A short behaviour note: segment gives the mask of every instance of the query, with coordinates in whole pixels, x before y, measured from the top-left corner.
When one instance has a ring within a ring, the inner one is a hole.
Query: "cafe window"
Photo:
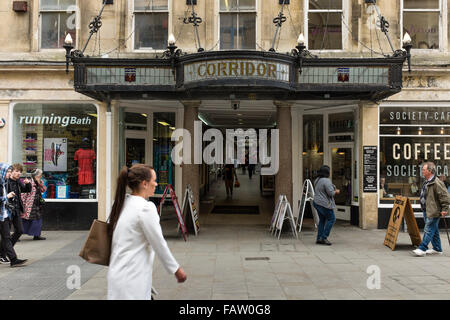
[[[323,115],[303,115],[303,153],[302,151],[303,158],[303,180],[309,179],[313,181],[317,176],[318,169],[323,165],[324,157],[324,150],[323,127]]]
[[[256,0],[220,0],[220,49],[224,50],[231,49],[255,49],[256,45]]]
[[[43,173],[43,181],[47,188],[43,196],[48,199],[96,199],[97,165],[97,108],[91,104],[20,104],[15,105],[13,109],[12,163],[21,163],[24,168],[23,176],[28,176],[35,169],[41,169]]]
[[[442,6],[446,0],[403,0],[402,5],[403,35],[407,32],[410,36],[412,41],[411,42],[413,49],[438,49],[441,47],[440,42],[440,37],[442,21],[441,10]]]
[[[420,193],[424,180],[421,169],[424,162],[431,161],[436,164],[436,174],[448,187],[450,180],[449,176],[450,156],[450,107],[435,107],[431,106],[419,107],[380,107],[380,158],[380,178],[379,193],[380,203],[392,203],[395,196],[400,195],[409,197],[414,203],[418,204]]]
[[[70,33],[74,43],[76,39],[76,0],[40,0],[40,5],[39,9],[40,11],[41,31],[40,29],[41,40],[40,47],[43,49],[55,49],[62,48],[67,33]]]
[[[305,22],[307,25],[308,34],[307,35],[308,49],[313,50],[343,50],[343,26],[344,0],[335,0],[331,1],[327,0],[310,0],[305,2],[307,17],[305,17]]]
[[[169,14],[168,5],[168,0],[134,0],[134,49],[161,50],[165,50],[167,47]]]

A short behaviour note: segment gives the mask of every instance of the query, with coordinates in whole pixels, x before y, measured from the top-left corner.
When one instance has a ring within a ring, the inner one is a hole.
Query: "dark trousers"
[[[14,232],[11,238],[12,245],[14,246],[17,241],[21,236],[24,232],[22,221],[21,216],[20,218],[20,213],[19,211],[15,211],[12,215],[11,220],[14,227]]]
[[[23,228],[22,220],[18,211],[17,211],[12,214],[11,220],[8,224],[8,226],[11,222],[14,227],[14,232],[10,238],[10,242],[12,246],[14,246],[19,238],[20,238],[24,231]],[[5,247],[2,247],[1,255],[4,256],[8,254]]]
[[[0,221],[1,246],[1,256],[6,256],[11,260],[9,261],[13,261],[18,258],[17,257],[15,252],[13,248],[13,245],[11,241],[10,226],[10,221],[7,217],[4,221]]]

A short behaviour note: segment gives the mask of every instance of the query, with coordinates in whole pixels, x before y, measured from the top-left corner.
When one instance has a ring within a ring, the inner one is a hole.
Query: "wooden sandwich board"
[[[190,228],[192,233],[192,228],[194,231],[195,235],[197,235],[200,227],[199,224],[199,218],[194,199],[195,199],[193,193],[193,192],[191,187],[189,183],[186,188],[182,206],[183,209],[182,212],[188,227]]]
[[[397,240],[401,225],[404,217],[405,219],[409,235],[411,239],[412,245],[419,246],[421,242],[421,237],[420,233],[409,198],[400,196],[396,196],[394,203],[394,206],[391,212],[391,215],[384,242],[384,244],[394,250],[396,245]]]
[[[175,192],[170,184],[168,184],[165,189],[158,208],[158,213],[161,217],[163,205],[168,194],[170,193],[172,200],[176,213],[178,221],[178,228],[182,227],[181,228],[182,234],[185,241],[186,241],[186,237],[188,234],[188,232],[183,218]]]

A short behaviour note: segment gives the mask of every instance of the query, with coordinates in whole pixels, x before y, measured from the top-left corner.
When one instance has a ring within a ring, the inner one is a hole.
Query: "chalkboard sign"
[[[363,146],[363,192],[377,192],[378,188],[377,175],[377,146]]]

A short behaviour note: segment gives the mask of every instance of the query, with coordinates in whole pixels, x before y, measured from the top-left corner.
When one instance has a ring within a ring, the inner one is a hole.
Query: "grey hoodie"
[[[335,192],[335,187],[332,183],[329,178],[322,177],[315,180],[315,184],[314,189],[315,193],[314,200],[313,200],[316,204],[329,209],[333,209],[336,207],[334,199]]]

